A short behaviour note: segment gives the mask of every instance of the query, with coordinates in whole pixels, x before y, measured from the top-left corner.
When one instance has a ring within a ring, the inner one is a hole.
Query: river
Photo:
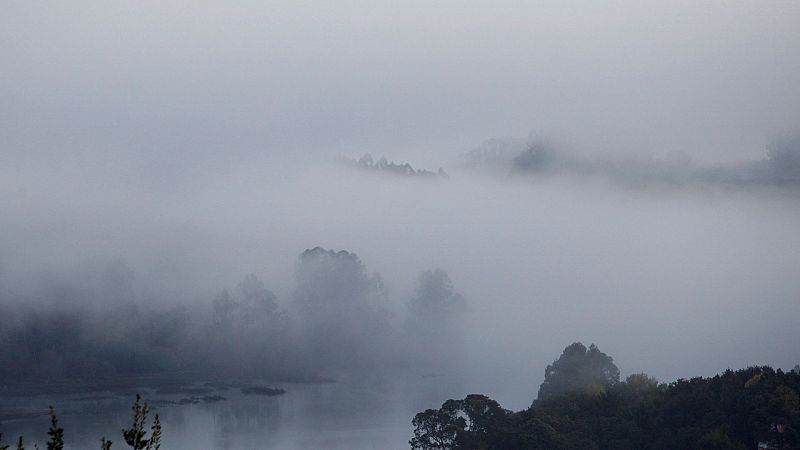
[[[291,383],[271,384],[286,390],[285,394],[277,396],[245,395],[236,387],[196,395],[201,399],[195,404],[170,404],[192,395],[180,394],[157,394],[154,389],[142,389],[144,398],[160,416],[163,428],[162,448],[167,450],[230,449],[405,449],[412,434],[411,421],[415,413],[427,408],[437,407],[448,398],[463,398],[466,394],[465,387],[444,377],[418,376],[412,378],[367,380],[353,379],[330,383],[303,384]],[[60,395],[8,396],[0,399],[0,430],[3,434],[3,443],[15,442],[18,435],[24,435],[27,448],[32,448],[35,442],[43,449],[49,422],[47,414],[48,404],[55,406],[60,425],[65,429],[66,450],[99,448],[100,436],[113,440],[113,448],[125,448],[120,429],[130,426],[131,408],[135,393],[131,393],[98,392]],[[206,402],[202,400],[203,395],[221,395],[225,400]]]

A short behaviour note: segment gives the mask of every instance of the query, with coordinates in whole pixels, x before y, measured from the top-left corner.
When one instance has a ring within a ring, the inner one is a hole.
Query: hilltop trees
[[[540,387],[538,396],[540,400],[568,392],[582,390],[605,391],[619,381],[619,370],[613,362],[612,358],[602,352],[592,343],[588,349],[579,341],[566,347],[559,358],[546,368],[544,381]]]
[[[376,162],[368,152],[357,160],[346,158],[339,159],[341,162],[349,166],[363,170],[378,173],[383,173],[405,177],[426,178],[430,179],[435,178],[447,179],[448,177],[443,168],[439,168],[436,172],[424,169],[415,169],[408,163],[399,164],[388,160],[385,156],[380,158]]]
[[[710,378],[680,379],[669,384],[661,384],[644,373],[632,374],[622,382],[611,358],[592,345],[588,348],[577,342],[566,347],[560,358],[549,366],[537,400],[526,410],[514,413],[503,409],[489,397],[472,394],[461,400],[447,400],[440,409],[428,409],[416,415],[413,420],[414,436],[409,442],[413,450],[454,449],[570,449],[622,450],[645,449],[662,450],[678,448],[743,450],[757,445],[777,449],[800,448],[800,373],[766,367],[752,367],[735,371],[729,370]]]
[[[702,450],[762,448],[786,449],[800,448],[800,373],[765,367],[752,367],[735,371],[729,370],[710,378],[680,379],[669,384],[660,384],[653,378],[641,373],[628,376],[624,381],[618,382],[619,374],[610,358],[592,346],[588,349],[578,342],[567,347],[561,357],[548,367],[549,384],[543,384],[544,393],[526,410],[514,413],[504,410],[488,397],[472,394],[461,400],[447,400],[440,409],[425,410],[413,417],[414,438],[409,442],[413,450],[454,449],[494,449],[569,450],[574,449],[619,450],[649,449],[660,450],[689,448]],[[604,387],[600,389],[585,389],[586,386]]]

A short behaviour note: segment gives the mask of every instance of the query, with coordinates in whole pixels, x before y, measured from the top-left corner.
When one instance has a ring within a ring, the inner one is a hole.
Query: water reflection
[[[415,376],[401,381],[366,382],[355,380],[316,384],[283,384],[286,394],[279,396],[244,395],[236,387],[213,392],[226,400],[210,403],[200,402],[181,405],[168,403],[187,398],[185,394],[159,394],[153,389],[143,391],[143,396],[160,416],[164,429],[163,448],[173,450],[206,448],[225,449],[255,449],[270,448],[291,449],[324,448],[333,449],[406,448],[411,432],[410,419],[421,409],[437,406],[447,397],[462,397],[464,389],[441,378]],[[114,448],[123,448],[120,430],[129,425],[133,395],[117,395],[106,392],[86,394],[3,398],[0,407],[0,429],[6,442],[23,433],[31,448],[35,442],[43,447],[48,426],[47,409],[50,404],[56,407],[60,423],[65,429],[67,449],[99,448],[99,438],[104,435],[114,441]]]

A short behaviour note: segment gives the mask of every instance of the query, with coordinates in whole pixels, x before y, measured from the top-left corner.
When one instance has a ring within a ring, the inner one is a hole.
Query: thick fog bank
[[[594,178],[575,181],[574,177],[482,177],[465,170],[450,170],[450,179],[405,177],[326,164],[251,166],[208,172],[171,190],[155,184],[142,196],[141,184],[90,171],[80,179],[55,171],[46,180],[18,175],[15,191],[2,191],[0,281],[4,319],[42,331],[67,329],[75,335],[51,336],[50,345],[103,342],[94,359],[133,347],[156,368],[199,368],[196,360],[209,362],[205,351],[227,356],[202,369],[283,376],[341,374],[350,371],[406,368],[417,375],[457,376],[469,391],[490,393],[509,408],[522,407],[519,392],[535,392],[547,366],[568,342],[595,342],[615,358],[623,374],[644,371],[662,380],[717,372],[729,367],[765,364],[790,368],[799,361],[795,318],[800,312],[800,281],[795,275],[800,258],[800,197],[782,188],[711,189],[688,186],[678,189],[634,189]],[[431,345],[411,342],[415,304],[423,292],[437,292],[440,310],[457,315],[457,325],[425,317]],[[195,339],[226,308],[250,322],[231,329],[243,336],[220,335],[213,347]],[[345,250],[358,261],[327,277],[328,250]],[[301,257],[319,245],[320,266]],[[171,344],[183,349],[177,365],[168,350]],[[138,322],[130,319],[124,308],[135,308]],[[147,341],[138,340],[140,325],[147,329]],[[241,353],[225,351],[228,338]],[[105,370],[100,362],[88,364],[96,373]],[[437,355],[445,355],[448,362],[437,368]],[[447,279],[433,271],[444,268]]]

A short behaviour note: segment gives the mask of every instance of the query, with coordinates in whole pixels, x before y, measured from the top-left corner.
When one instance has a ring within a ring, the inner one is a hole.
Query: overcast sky
[[[677,150],[705,159],[732,159],[759,156],[769,137],[794,131],[800,102],[800,2],[249,2],[144,1],[50,2],[5,1],[0,19],[0,141],[3,153],[27,152],[61,158],[82,153],[135,153],[146,167],[156,155],[158,162],[180,168],[197,158],[223,159],[261,154],[359,153],[368,150],[393,154],[412,151],[440,161],[433,153],[456,154],[489,137],[526,136],[529,132],[559,138],[588,151],[620,150],[658,155]]]

